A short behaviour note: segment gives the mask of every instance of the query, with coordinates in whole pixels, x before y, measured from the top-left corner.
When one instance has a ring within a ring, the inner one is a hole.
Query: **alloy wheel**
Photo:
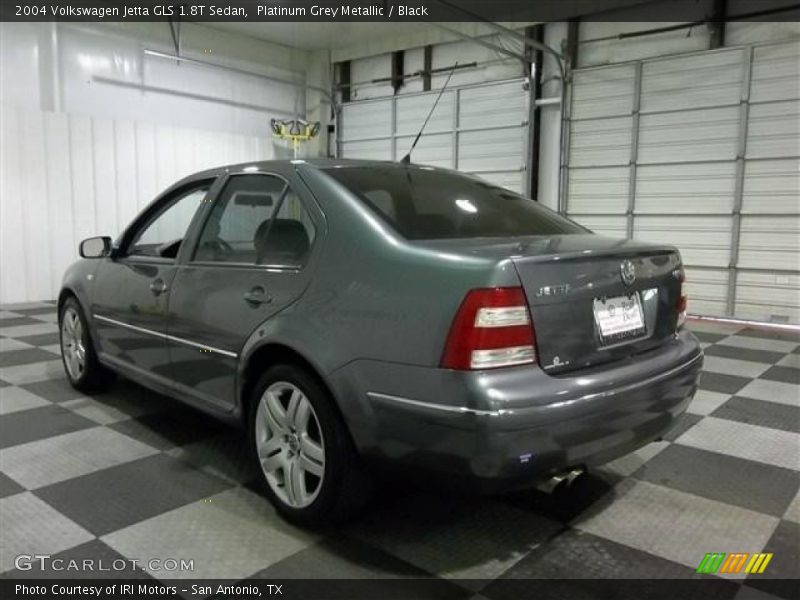
[[[261,467],[270,488],[281,501],[293,508],[303,508],[314,502],[322,486],[325,470],[325,455],[322,433],[318,417],[310,401],[298,387],[288,382],[275,382],[267,388],[260,399],[255,421],[255,431],[256,449]]]
[[[86,349],[83,338],[83,324],[77,312],[74,308],[70,307],[65,310],[62,318],[61,333],[61,348],[66,368],[71,379],[76,380],[80,379],[86,367]]]

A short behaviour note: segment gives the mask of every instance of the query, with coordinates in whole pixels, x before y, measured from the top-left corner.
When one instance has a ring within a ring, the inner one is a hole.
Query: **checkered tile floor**
[[[696,322],[690,324],[706,348],[705,370],[697,396],[679,426],[665,438],[594,472],[559,500],[533,491],[492,498],[457,498],[405,490],[387,491],[359,521],[329,532],[305,532],[284,523],[251,484],[256,475],[248,463],[239,433],[170,400],[119,379],[107,393],[88,398],[70,388],[62,374],[53,304],[44,303],[2,307],[0,311],[0,567],[3,577],[46,576],[42,571],[14,572],[14,557],[20,554],[50,554],[65,558],[194,558],[195,571],[184,575],[195,578],[265,578],[320,577],[352,578],[437,576],[432,582],[462,592],[437,596],[494,599],[519,596],[513,581],[528,578],[690,578],[706,551],[774,552],[765,575],[733,578],[728,584],[729,598],[793,598],[800,568],[800,335]],[[163,578],[174,573],[133,569],[116,575]]]

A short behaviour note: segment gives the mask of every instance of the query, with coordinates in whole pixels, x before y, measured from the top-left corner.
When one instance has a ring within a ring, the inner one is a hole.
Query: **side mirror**
[[[102,258],[110,255],[112,246],[111,238],[106,236],[94,237],[83,240],[79,245],[79,253],[82,258]]]

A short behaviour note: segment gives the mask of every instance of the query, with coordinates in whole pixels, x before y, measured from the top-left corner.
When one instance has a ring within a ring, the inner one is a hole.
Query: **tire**
[[[64,301],[59,314],[59,334],[62,362],[69,383],[76,389],[85,393],[89,393],[101,390],[113,379],[113,373],[99,363],[92,341],[87,321],[80,305],[75,297],[70,297]]]
[[[248,427],[251,452],[257,466],[264,491],[277,510],[289,521],[305,526],[316,526],[340,522],[349,518],[365,505],[371,494],[371,485],[364,473],[352,441],[329,393],[313,374],[299,366],[291,364],[280,364],[269,368],[254,387],[249,403]]]

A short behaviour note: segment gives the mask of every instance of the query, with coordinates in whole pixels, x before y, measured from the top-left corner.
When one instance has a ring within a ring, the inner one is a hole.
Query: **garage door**
[[[692,313],[789,322],[800,322],[800,147],[800,43],[790,43],[733,48],[672,58],[652,60],[575,71],[570,104],[568,152],[564,191],[567,214],[599,233],[678,245],[687,267]]]
[[[414,163],[453,168],[478,175],[492,182],[516,191],[525,192],[528,137],[528,95],[523,80],[508,80],[448,89],[443,95],[414,151],[413,158]],[[341,157],[386,160],[399,160],[406,154],[435,101],[438,91],[427,92],[352,102],[343,105],[339,125],[338,152]]]

